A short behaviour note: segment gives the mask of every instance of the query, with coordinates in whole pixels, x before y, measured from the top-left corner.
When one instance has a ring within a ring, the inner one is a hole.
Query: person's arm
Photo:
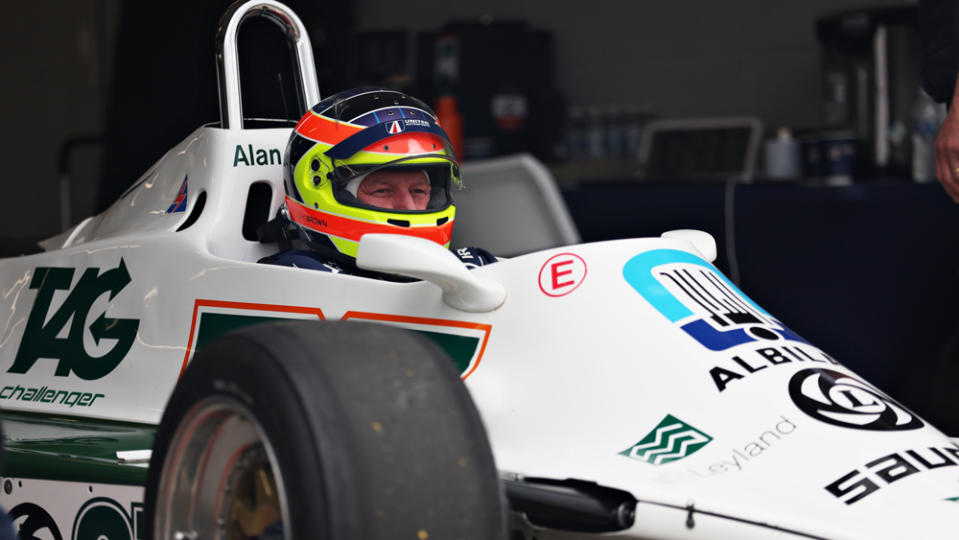
[[[957,81],[948,113],[940,129],[935,141],[936,175],[946,192],[955,202],[959,204],[959,77]]]

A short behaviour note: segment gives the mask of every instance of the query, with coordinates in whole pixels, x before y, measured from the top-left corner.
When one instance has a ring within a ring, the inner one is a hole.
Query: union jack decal
[[[185,176],[177,195],[173,202],[165,212],[169,214],[182,212],[186,211],[188,190],[187,183],[187,177]]]

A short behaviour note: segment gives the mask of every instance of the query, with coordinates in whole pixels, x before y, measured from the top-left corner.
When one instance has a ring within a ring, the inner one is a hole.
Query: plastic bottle
[[[912,177],[915,182],[932,182],[935,178],[935,167],[934,142],[942,121],[941,107],[934,102],[924,91],[920,88],[913,110],[912,159]]]
[[[449,137],[456,155],[459,160],[464,159],[463,148],[463,125],[462,118],[458,109],[456,97],[450,94],[442,95],[437,99],[436,110],[439,122]]]
[[[788,179],[800,177],[800,149],[799,144],[793,136],[791,130],[787,127],[780,127],[775,138],[766,141],[764,149],[765,177],[772,179]]]

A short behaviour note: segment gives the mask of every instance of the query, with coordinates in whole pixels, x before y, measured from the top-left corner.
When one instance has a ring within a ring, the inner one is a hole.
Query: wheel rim
[[[285,525],[289,517],[285,491],[273,448],[260,425],[245,405],[231,398],[216,396],[202,400],[191,409],[177,427],[170,443],[161,474],[156,499],[154,536],[159,539],[193,540],[208,539],[290,538]]]

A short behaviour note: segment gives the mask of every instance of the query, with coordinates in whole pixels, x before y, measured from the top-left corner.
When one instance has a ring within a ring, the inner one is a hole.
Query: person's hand
[[[949,196],[957,203],[959,203],[959,99],[954,97],[953,102],[936,138],[934,145],[936,166],[936,176]]]

